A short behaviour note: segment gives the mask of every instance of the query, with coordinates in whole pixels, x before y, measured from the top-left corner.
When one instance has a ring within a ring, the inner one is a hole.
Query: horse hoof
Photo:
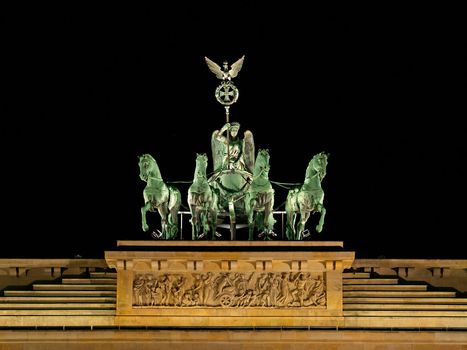
[[[198,237],[198,239],[200,239],[206,236],[206,233],[205,232],[201,233]]]
[[[161,233],[158,229],[157,231],[159,232],[153,231],[151,234],[151,236],[155,239],[160,239],[162,236],[162,231]]]

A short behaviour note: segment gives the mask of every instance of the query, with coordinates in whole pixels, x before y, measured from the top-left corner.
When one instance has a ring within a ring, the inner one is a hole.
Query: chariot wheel
[[[232,296],[228,294],[225,294],[220,296],[219,301],[222,307],[227,307],[231,306],[233,302],[233,298]]]

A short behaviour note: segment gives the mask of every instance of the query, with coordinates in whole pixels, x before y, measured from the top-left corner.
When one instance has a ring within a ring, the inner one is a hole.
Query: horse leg
[[[200,211],[200,230],[202,231],[203,235],[203,237],[208,235],[210,229],[209,216],[209,211],[207,208],[203,207]]]
[[[167,239],[167,222],[168,210],[168,206],[166,202],[158,207],[158,211],[160,215],[161,219],[161,221],[162,235],[163,239]]]
[[[267,202],[265,206],[264,219],[264,227],[268,229],[268,233],[273,233],[273,230],[275,222],[276,222],[273,216],[274,198],[273,194],[268,203]]]
[[[326,210],[322,204],[318,204],[317,207],[317,211],[320,212],[320,219],[318,225],[316,226],[316,230],[319,234],[321,232],[324,224],[324,220],[326,212]]]
[[[217,218],[217,212],[216,210],[211,208],[208,213],[210,229],[211,233],[211,239],[214,240],[216,239]]]
[[[197,215],[196,213],[192,213],[191,223],[192,227],[192,240],[197,240],[198,236],[197,232],[197,228],[198,220],[196,216]]]
[[[191,215],[190,222],[192,229],[192,240],[196,240],[197,239],[196,228],[196,224],[197,220],[196,215],[197,215],[196,208],[196,203],[194,194],[191,191],[191,186],[188,192],[188,198],[187,200],[189,208]]]
[[[294,190],[290,190],[287,197],[285,206],[286,214],[286,235],[288,240],[296,240],[296,219],[297,213],[296,200],[296,196]]]
[[[211,228],[211,239],[214,240],[216,239],[217,219],[217,210],[218,202],[217,195],[213,193],[212,203],[211,201],[210,206],[209,213],[210,211],[209,217]]]
[[[146,232],[148,231],[149,227],[147,224],[146,219],[146,213],[150,210],[151,206],[150,202],[146,202],[144,206],[142,207],[141,208],[142,226],[143,231]]]
[[[169,225],[168,225],[170,237],[168,238],[174,239],[178,232],[178,212],[180,208],[181,200],[181,195],[179,191],[173,187],[169,187],[170,194],[170,198],[168,206],[169,213],[168,221]]]
[[[295,228],[296,214],[292,211],[287,211],[286,214],[287,218],[286,219],[286,235],[289,241],[290,240],[295,240]]]
[[[178,232],[178,209],[180,209],[175,207],[170,209],[169,223],[170,233],[170,239],[174,239],[176,235]]]
[[[195,205],[189,205],[191,214],[191,218],[190,221],[192,229],[192,240],[197,240],[197,229],[196,229],[198,222],[198,215],[197,210]]]
[[[253,204],[251,203],[255,201],[254,200],[249,198],[248,194],[245,199],[245,212],[247,216],[249,232],[249,240],[253,240],[254,222],[254,202]]]
[[[310,211],[302,210],[301,208],[300,213],[300,221],[298,226],[297,239],[298,240],[302,240],[303,238],[303,234],[305,227],[305,225],[311,214],[311,212]]]
[[[229,200],[228,206],[229,208],[230,226],[231,236],[231,240],[235,240],[236,238],[236,217],[234,204],[233,200]]]
[[[297,240],[298,239],[297,234],[297,219],[298,215],[295,211],[292,215],[293,217],[292,222],[293,238],[295,240]]]

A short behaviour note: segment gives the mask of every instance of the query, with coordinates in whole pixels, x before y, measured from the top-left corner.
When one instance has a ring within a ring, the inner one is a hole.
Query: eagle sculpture
[[[205,57],[206,62],[210,71],[214,73],[218,79],[220,79],[224,81],[228,80],[229,81],[237,76],[242,67],[245,55],[232,64],[229,71],[229,66],[227,61],[223,61],[223,68],[207,57]]]

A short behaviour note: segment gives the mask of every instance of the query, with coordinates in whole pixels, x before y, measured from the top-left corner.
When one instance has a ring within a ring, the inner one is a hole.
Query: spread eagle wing
[[[231,69],[228,72],[231,78],[235,78],[238,74],[242,67],[245,56],[244,54],[241,58],[231,65]]]
[[[253,173],[254,166],[255,160],[255,147],[254,142],[253,135],[251,131],[247,130],[244,134],[243,150],[244,158],[245,165],[248,172]]]
[[[224,73],[219,65],[205,56],[205,60],[208,66],[209,70],[215,74],[217,78],[222,79],[224,78]],[[240,66],[241,68],[241,65]]]

